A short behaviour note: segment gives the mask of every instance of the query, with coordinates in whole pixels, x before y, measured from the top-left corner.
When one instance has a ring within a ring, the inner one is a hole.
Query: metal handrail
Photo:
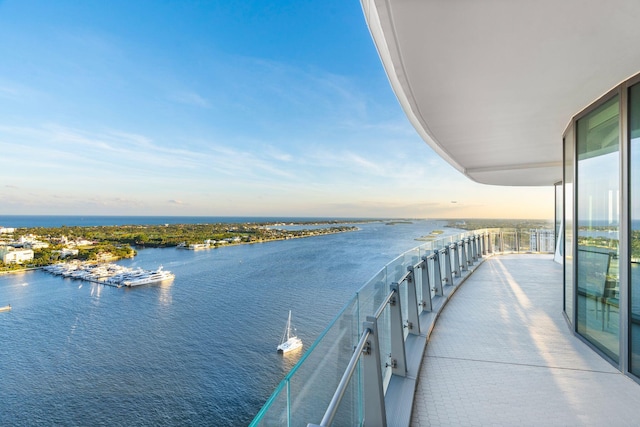
[[[372,331],[367,328],[363,332],[346,369],[327,409],[319,426],[330,426],[333,421],[348,385],[356,369],[360,357],[367,343],[368,338]]]
[[[379,319],[386,306],[396,293],[398,291],[394,290],[391,290],[391,291],[380,305],[373,316],[377,319]]]

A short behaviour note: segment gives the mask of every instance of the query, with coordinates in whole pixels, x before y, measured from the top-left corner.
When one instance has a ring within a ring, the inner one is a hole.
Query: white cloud
[[[181,92],[176,92],[169,95],[169,99],[182,104],[204,108],[211,108],[211,103],[207,99],[200,95],[194,92],[180,91]]]

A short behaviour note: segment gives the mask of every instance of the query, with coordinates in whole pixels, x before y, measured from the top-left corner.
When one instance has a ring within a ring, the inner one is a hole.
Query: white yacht
[[[280,353],[286,353],[297,349],[302,347],[303,345],[302,341],[295,334],[295,329],[291,325],[291,311],[289,311],[288,319],[282,339],[280,345],[278,345],[277,350]],[[293,334],[291,333],[293,328]]]
[[[124,280],[122,283],[126,286],[131,287],[143,285],[170,281],[174,279],[175,275],[169,271],[163,271],[162,266],[160,266],[156,271],[143,275],[138,276],[129,280]]]

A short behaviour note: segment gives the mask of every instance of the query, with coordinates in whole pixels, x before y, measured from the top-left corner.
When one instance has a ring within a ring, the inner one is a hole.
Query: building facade
[[[565,274],[564,305],[567,319],[578,335],[621,370],[635,378],[640,378],[640,190],[640,178],[637,172],[640,167],[640,76],[636,76],[620,84],[574,117],[564,133],[564,245]]]
[[[9,247],[0,247],[0,256],[4,264],[20,264],[24,262],[33,260],[34,256],[33,250],[29,249],[16,249]]]
[[[636,381],[640,381],[640,189],[640,57],[637,46],[640,41],[640,5],[637,1],[585,2],[580,0],[525,2],[487,0],[480,2],[452,2],[389,0],[361,0],[365,18],[391,85],[406,115],[422,138],[437,154],[470,179],[485,184],[512,186],[548,186],[555,189],[556,210],[555,215],[556,260],[564,264],[564,311],[569,327],[594,350]],[[551,238],[535,238],[531,245],[547,245]]]

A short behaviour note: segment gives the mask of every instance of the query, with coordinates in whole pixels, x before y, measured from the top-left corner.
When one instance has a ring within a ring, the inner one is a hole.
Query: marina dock
[[[44,271],[67,278],[86,281],[115,287],[119,288],[125,286],[130,287],[173,280],[174,276],[170,271],[163,271],[161,266],[155,271],[144,270],[140,268],[130,268],[111,263],[99,263],[91,262],[73,261],[48,266],[43,268]]]

